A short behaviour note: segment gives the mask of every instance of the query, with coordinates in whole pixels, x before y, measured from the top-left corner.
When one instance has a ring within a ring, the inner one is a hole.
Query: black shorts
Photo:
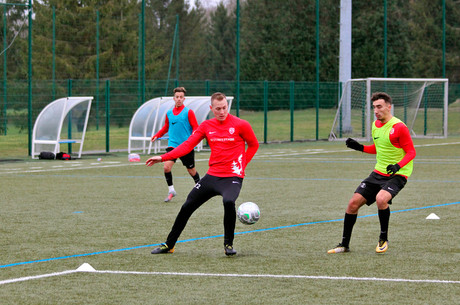
[[[195,165],[194,160],[195,162],[194,155],[194,150],[192,150],[192,151],[185,155],[179,158],[182,162],[182,163],[186,168],[190,169],[195,167]],[[165,152],[169,152],[173,150],[175,148],[173,147],[167,147]],[[176,162],[177,159],[174,159],[170,161]]]
[[[384,176],[373,172],[365,179],[361,183],[355,191],[355,193],[361,194],[367,201],[367,205],[373,204],[376,200],[376,196],[380,190],[384,190],[389,192],[393,198],[403,189],[407,181],[405,177],[400,175],[388,176]],[[387,203],[391,204],[392,200]]]

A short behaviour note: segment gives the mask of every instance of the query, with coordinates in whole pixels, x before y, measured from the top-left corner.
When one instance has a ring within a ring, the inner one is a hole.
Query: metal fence
[[[27,81],[9,81],[7,94],[3,96],[3,110],[0,119],[1,125],[0,148],[2,156],[26,156],[30,154],[30,137],[36,117],[45,106],[56,99],[67,96],[93,96],[94,98],[90,114],[84,151],[98,151],[105,152],[126,150],[128,145],[128,129],[133,114],[143,103],[138,81],[120,80],[103,81],[87,80],[69,80],[58,81],[33,81],[32,86],[32,99],[29,98]],[[232,107],[232,113],[250,122],[260,142],[271,142],[317,140],[324,140],[328,138],[336,111],[339,98],[339,83],[290,82],[253,81],[240,83],[239,101],[235,101]],[[197,96],[210,95],[218,90],[230,96],[236,96],[236,81],[171,81],[168,87],[184,86],[187,90],[187,96]],[[460,84],[449,84],[449,123],[448,132],[449,136],[460,136]],[[146,82],[145,92],[146,100],[156,97],[164,96],[166,81],[151,81]],[[72,146],[63,146],[62,150],[71,152]]]

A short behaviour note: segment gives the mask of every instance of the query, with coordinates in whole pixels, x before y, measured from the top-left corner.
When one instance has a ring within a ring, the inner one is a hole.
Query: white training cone
[[[427,219],[436,219],[436,220],[441,218],[434,213],[432,213],[425,218]]]
[[[85,272],[92,272],[96,271],[90,264],[86,263],[82,264],[79,268],[78,267],[76,271]]]

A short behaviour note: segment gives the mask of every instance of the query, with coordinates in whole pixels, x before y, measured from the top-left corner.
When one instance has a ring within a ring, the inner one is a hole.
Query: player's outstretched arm
[[[161,156],[154,156],[150,158],[146,161],[146,165],[149,166],[151,166],[157,163],[158,163],[162,162],[162,160]]]

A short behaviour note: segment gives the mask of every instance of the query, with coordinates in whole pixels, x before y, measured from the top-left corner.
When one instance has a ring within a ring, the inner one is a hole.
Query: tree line
[[[198,0],[192,8],[188,0],[145,0],[144,16],[142,16],[141,0],[41,0],[33,2],[32,63],[34,80],[67,79],[95,79],[98,72],[100,79],[116,79],[137,80],[140,76],[142,17],[145,23],[145,79],[164,80],[171,70],[171,77],[183,80],[235,80],[236,71],[237,9],[236,0],[221,2],[217,7],[205,8]],[[240,80],[301,81],[316,81],[316,0],[240,0],[239,12],[240,62]],[[445,0],[445,57],[443,57],[443,0],[387,0],[387,77],[443,77],[443,68],[445,63],[445,75],[453,83],[460,83],[460,2],[453,0]],[[354,0],[352,10],[352,78],[384,77],[384,1]],[[7,66],[6,78],[18,80],[28,79],[27,12],[24,6],[3,5],[0,35],[6,52],[0,56],[1,67]],[[320,81],[338,81],[339,70],[340,0],[319,0],[319,25]],[[15,3],[28,3],[28,0],[15,0]],[[173,39],[178,28],[178,39]]]

